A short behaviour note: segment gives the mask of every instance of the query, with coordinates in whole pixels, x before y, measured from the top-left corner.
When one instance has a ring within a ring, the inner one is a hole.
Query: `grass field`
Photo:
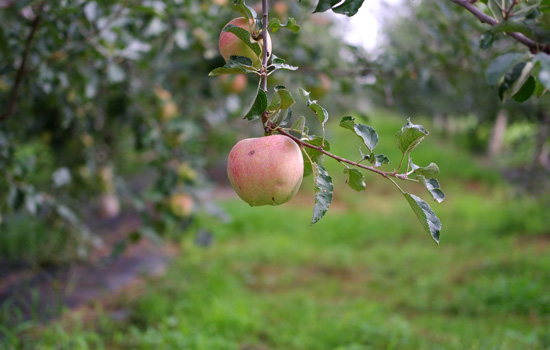
[[[320,223],[309,226],[312,206],[311,179],[306,177],[303,192],[285,206],[253,208],[237,199],[224,200],[221,204],[233,218],[228,224],[199,216],[196,226],[211,231],[216,240],[208,249],[194,245],[192,235],[187,235],[181,243],[183,252],[164,277],[151,280],[141,296],[129,302],[122,296],[119,304],[131,311],[124,321],[113,321],[106,312],[92,322],[78,322],[78,315],[7,341],[5,349],[95,349],[253,350],[482,349],[550,349],[550,205],[548,200],[536,200],[518,195],[502,181],[496,172],[482,167],[467,153],[436,136],[430,136],[419,149],[415,163],[423,166],[434,160],[442,170],[440,180],[448,198],[439,206],[418,186],[406,187],[428,201],[443,223],[440,248],[424,231],[400,193],[387,181],[369,175],[366,192],[356,193],[346,187],[341,166],[327,159],[327,167],[334,176],[336,194],[332,208]],[[398,156],[392,136],[405,120],[383,115],[371,121],[383,138],[379,147],[396,164]],[[331,134],[334,152],[342,154],[356,144],[345,129]]]

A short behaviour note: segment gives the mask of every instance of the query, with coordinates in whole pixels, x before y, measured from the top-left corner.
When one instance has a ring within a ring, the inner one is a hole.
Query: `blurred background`
[[[379,150],[391,159],[383,170],[393,170],[401,158],[394,135],[409,118],[431,132],[414,154],[415,164],[437,163],[442,172],[437,176],[448,199],[439,205],[416,183],[405,187],[428,201],[443,223],[440,248],[434,244],[399,193],[385,180],[367,173],[367,189],[359,194],[348,187],[342,165],[328,158],[325,163],[335,187],[333,204],[324,219],[310,227],[314,178],[306,176],[299,194],[284,206],[252,208],[235,196],[226,177],[226,155],[239,139],[262,136],[261,123],[241,120],[257,90],[258,78],[250,75],[208,77],[208,72],[224,64],[217,45],[220,28],[237,15],[226,0],[124,1],[66,1],[0,0],[0,303],[0,349],[228,349],[251,350],[284,349],[550,349],[550,100],[547,94],[520,104],[511,99],[501,103],[496,89],[486,84],[484,71],[495,56],[507,52],[524,52],[523,47],[503,36],[490,50],[480,50],[479,41],[486,28],[476,19],[448,1],[368,1],[352,19],[330,13],[313,14],[317,1],[269,0],[270,14],[285,22],[293,16],[302,29],[296,34],[284,29],[272,34],[273,52],[300,70],[277,72],[268,79],[269,89],[285,84],[299,101],[298,88],[304,88],[330,113],[327,135],[333,153],[351,159],[357,158],[359,142],[337,124],[347,114],[375,128],[380,136]],[[294,116],[306,115],[310,130],[318,130],[317,119],[301,102],[295,103]],[[259,11],[260,2],[247,2]]]

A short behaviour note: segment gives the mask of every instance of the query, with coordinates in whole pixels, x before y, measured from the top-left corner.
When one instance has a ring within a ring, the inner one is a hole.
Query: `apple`
[[[107,219],[111,219],[118,216],[120,213],[120,203],[118,197],[114,194],[103,194],[100,198],[100,212],[102,217]]]
[[[180,194],[176,194],[170,197],[168,202],[170,210],[174,215],[180,217],[185,218],[189,218],[193,212],[194,204],[193,198],[187,194],[181,193]]]
[[[318,99],[323,97],[330,91],[331,85],[331,80],[326,74],[322,73],[318,73],[317,75],[306,76],[306,88],[311,94],[312,98]]]
[[[221,75],[220,78],[221,85],[224,91],[228,93],[232,93],[237,94],[241,92],[246,88],[247,84],[247,80],[246,75],[242,74],[236,75]]]
[[[288,9],[288,4],[284,1],[276,1],[273,5],[273,10],[277,17],[281,20],[287,15],[289,8]]]
[[[229,181],[239,197],[251,206],[278,205],[288,202],[297,192],[302,182],[304,166],[300,147],[291,139],[283,135],[274,135],[265,137],[245,139],[238,142],[229,153],[227,168]]]
[[[227,62],[231,56],[242,56],[250,58],[254,67],[259,68],[261,65],[261,61],[262,53],[259,58],[251,48],[246,45],[242,40],[238,38],[235,34],[229,32],[221,31],[219,39],[219,49],[221,54]],[[224,29],[229,25],[234,25],[251,32],[251,40],[258,42],[263,50],[263,39],[257,40],[253,38],[257,37],[261,32],[255,28],[254,20],[247,21],[244,17],[240,17],[234,19],[227,23]],[[269,56],[271,52],[271,40],[268,32],[266,36],[268,55]]]

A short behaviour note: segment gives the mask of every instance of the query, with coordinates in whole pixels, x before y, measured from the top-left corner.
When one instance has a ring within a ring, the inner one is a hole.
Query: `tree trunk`
[[[545,165],[543,160],[545,153],[547,139],[550,137],[550,113],[544,109],[539,110],[540,115],[538,132],[536,136],[535,145],[532,163],[530,167],[529,177],[529,181],[527,185],[529,190],[533,191],[537,190],[541,187],[539,185],[544,182],[539,181],[545,177]]]
[[[503,108],[498,111],[497,117],[490,136],[489,145],[488,149],[490,158],[493,159],[497,156],[502,152],[504,138],[507,126],[508,116],[507,112]]]

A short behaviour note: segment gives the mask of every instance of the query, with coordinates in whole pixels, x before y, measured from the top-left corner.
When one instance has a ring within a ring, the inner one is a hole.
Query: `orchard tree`
[[[240,136],[248,133],[233,122],[249,102],[245,94],[257,84],[242,74],[228,79],[206,78],[208,72],[223,63],[217,44],[221,28],[231,19],[228,1],[181,0],[176,2],[144,1],[90,1],[64,2],[7,0],[0,2],[0,226],[0,254],[3,258],[8,245],[3,241],[16,226],[24,226],[21,231],[42,230],[46,240],[68,237],[63,249],[50,253],[51,260],[41,263],[57,263],[76,258],[84,258],[89,247],[100,242],[84,222],[95,222],[96,215],[114,219],[122,210],[141,213],[143,226],[131,237],[131,241],[145,235],[157,239],[160,235],[185,231],[197,211],[205,211],[213,215],[220,212],[202,198],[212,171]],[[301,31],[300,35],[278,37],[278,43],[286,48],[299,47],[299,62],[316,62],[322,54],[325,67],[346,66],[333,51],[342,44],[329,20],[321,29]],[[280,4],[272,11],[284,21],[291,15],[301,20],[306,14],[298,3],[288,2],[286,7]],[[305,80],[304,75],[295,75],[292,80]],[[279,75],[279,84],[289,76]]]

